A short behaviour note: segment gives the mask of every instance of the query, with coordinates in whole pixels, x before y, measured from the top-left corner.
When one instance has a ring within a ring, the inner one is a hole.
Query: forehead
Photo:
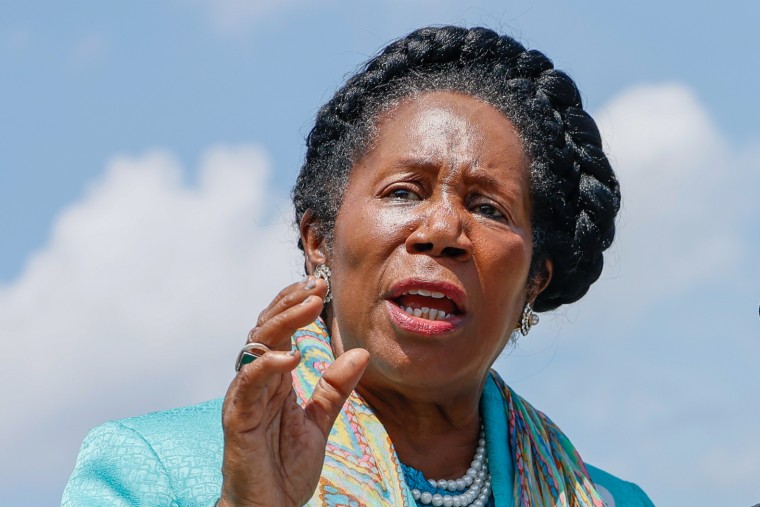
[[[403,100],[387,111],[379,115],[372,146],[367,154],[370,158],[397,159],[407,157],[426,161],[430,163],[457,166],[466,165],[472,168],[487,168],[497,166],[502,169],[517,169],[524,174],[528,165],[522,142],[514,125],[503,113],[492,106],[469,95],[453,92],[438,91],[422,93]]]

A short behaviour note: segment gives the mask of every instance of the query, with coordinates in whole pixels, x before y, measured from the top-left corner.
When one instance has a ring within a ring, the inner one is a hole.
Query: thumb
[[[305,404],[304,409],[309,418],[313,420],[321,430],[326,439],[337,416],[346,400],[359,381],[369,361],[369,351],[359,348],[346,351],[327,369],[318,382],[309,401]]]

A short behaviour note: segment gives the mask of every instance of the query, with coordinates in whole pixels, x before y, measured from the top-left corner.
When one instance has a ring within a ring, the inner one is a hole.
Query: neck
[[[479,410],[480,397],[487,373],[483,373],[480,379],[469,376],[469,381],[462,378],[454,379],[446,385],[436,386],[421,380],[420,371],[390,374],[370,362],[356,390],[372,409],[390,437],[397,455],[403,463],[422,472],[425,477],[432,479],[455,479],[461,477],[469,468],[477,447],[481,424]],[[337,325],[333,323],[329,328],[334,356],[339,357],[344,351],[343,340]]]
[[[373,388],[363,380],[356,389],[374,411],[386,430],[401,461],[407,465],[421,471],[426,478],[443,479],[456,479],[465,473],[469,467],[476,449],[481,425],[479,413],[480,391],[456,394],[444,402],[430,402],[413,399],[395,390]]]

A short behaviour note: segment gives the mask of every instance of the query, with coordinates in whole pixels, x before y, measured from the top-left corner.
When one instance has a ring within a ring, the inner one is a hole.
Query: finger
[[[321,313],[323,306],[323,300],[315,295],[309,295],[299,303],[290,307],[281,312],[274,315],[261,325],[253,329],[249,334],[249,342],[259,342],[275,350],[291,350],[291,336],[300,328],[312,323]]]
[[[280,291],[270,304],[261,312],[258,318],[256,327],[260,327],[272,317],[301,302],[310,295],[318,295],[321,299],[325,297],[327,290],[327,286],[325,281],[310,274],[303,280],[293,284]]]
[[[369,361],[369,352],[363,349],[352,349],[343,353],[323,374],[315,388],[311,398],[304,407],[307,415],[319,426],[326,439],[338,414],[342,408],[346,400],[359,381],[366,368]]]
[[[301,357],[297,350],[292,353],[271,351],[258,358],[254,362],[244,366],[232,382],[225,397],[223,408],[223,421],[226,427],[239,431],[247,431],[259,425],[271,411],[265,408],[270,403],[276,404],[286,397],[292,387],[292,380],[290,372],[298,365]]]

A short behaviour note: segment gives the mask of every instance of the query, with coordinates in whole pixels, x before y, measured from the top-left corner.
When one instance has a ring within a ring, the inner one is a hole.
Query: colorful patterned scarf
[[[383,426],[363,399],[354,392],[347,401],[337,419],[328,440],[324,465],[317,489],[307,505],[311,507],[402,507],[416,507],[415,502],[405,482],[398,458],[392,443]],[[509,430],[509,442],[515,464],[514,487],[514,505],[521,507],[555,506],[562,507],[602,507],[604,503],[597,493],[580,457],[565,435],[543,414],[535,409],[511,390],[493,370],[492,375],[503,395]],[[300,404],[309,399],[320,376],[334,360],[327,331],[320,319],[296,332],[292,339],[302,355],[301,365],[293,372],[294,388]]]

